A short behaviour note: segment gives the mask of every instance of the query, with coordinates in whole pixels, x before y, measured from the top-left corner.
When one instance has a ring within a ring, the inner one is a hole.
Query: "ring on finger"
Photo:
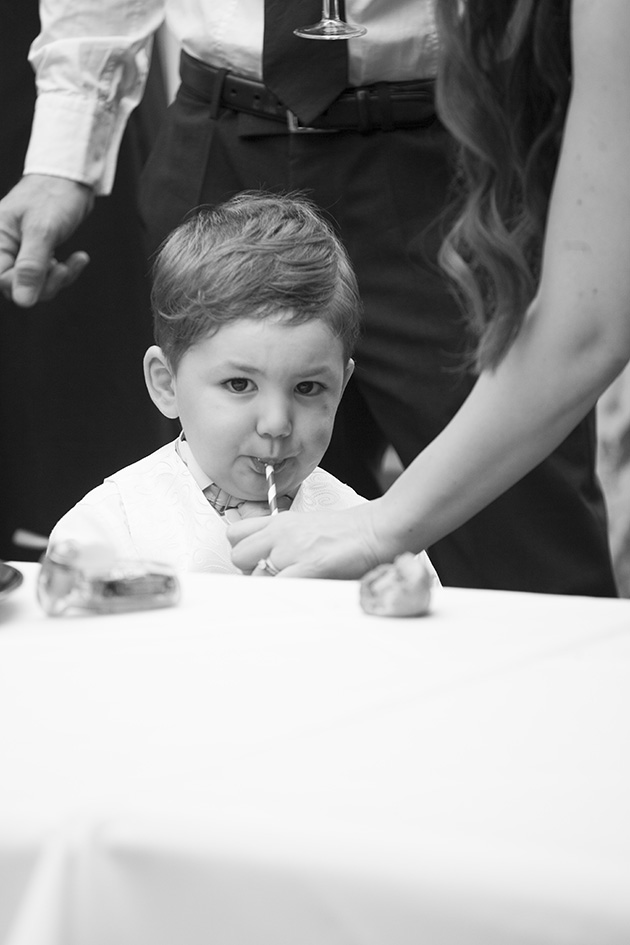
[[[273,577],[274,577],[280,573],[269,557],[265,557],[258,561],[256,569],[266,573]]]

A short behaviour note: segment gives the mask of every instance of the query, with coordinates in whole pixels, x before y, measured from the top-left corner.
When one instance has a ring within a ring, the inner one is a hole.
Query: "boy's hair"
[[[152,298],[155,338],[175,371],[183,354],[198,341],[214,333],[223,325],[242,317],[262,318],[276,314],[287,314],[289,322],[298,323],[320,318],[342,342],[344,358],[350,358],[358,336],[361,310],[356,279],[346,251],[330,225],[325,222],[309,201],[300,196],[280,196],[246,191],[211,210],[202,208],[172,232],[160,249],[154,264]]]

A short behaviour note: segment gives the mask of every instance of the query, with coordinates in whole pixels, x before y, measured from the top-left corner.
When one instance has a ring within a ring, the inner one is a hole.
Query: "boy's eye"
[[[245,378],[232,378],[225,382],[227,387],[234,392],[239,393],[245,392],[253,388],[252,382]]]
[[[296,390],[299,394],[307,396],[311,395],[312,396],[320,392],[323,388],[321,383],[313,381],[305,381],[297,384],[296,386]]]

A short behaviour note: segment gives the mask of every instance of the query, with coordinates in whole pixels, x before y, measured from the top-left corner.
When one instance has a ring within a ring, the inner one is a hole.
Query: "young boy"
[[[155,262],[152,300],[156,343],[144,355],[144,374],[150,396],[164,416],[179,419],[183,431],[178,439],[111,476],[84,497],[52,530],[49,546],[68,539],[81,544],[105,543],[119,558],[164,561],[179,570],[235,572],[226,535],[226,523],[240,516],[268,514],[266,465],[273,465],[280,509],[303,510],[347,508],[365,500],[318,466],[331,437],[336,410],[354,366],[351,355],[359,330],[360,306],[355,278],[346,253],[332,230],[306,200],[259,194],[242,194],[213,210],[200,212],[175,230],[163,245]]]

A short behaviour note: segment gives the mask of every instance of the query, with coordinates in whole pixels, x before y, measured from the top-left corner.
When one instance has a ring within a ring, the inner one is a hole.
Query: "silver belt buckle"
[[[297,115],[290,110],[287,109],[286,113],[287,123],[287,127],[290,134],[314,134],[321,133],[326,134],[335,133],[340,129],[314,128],[316,127],[302,125]]]

